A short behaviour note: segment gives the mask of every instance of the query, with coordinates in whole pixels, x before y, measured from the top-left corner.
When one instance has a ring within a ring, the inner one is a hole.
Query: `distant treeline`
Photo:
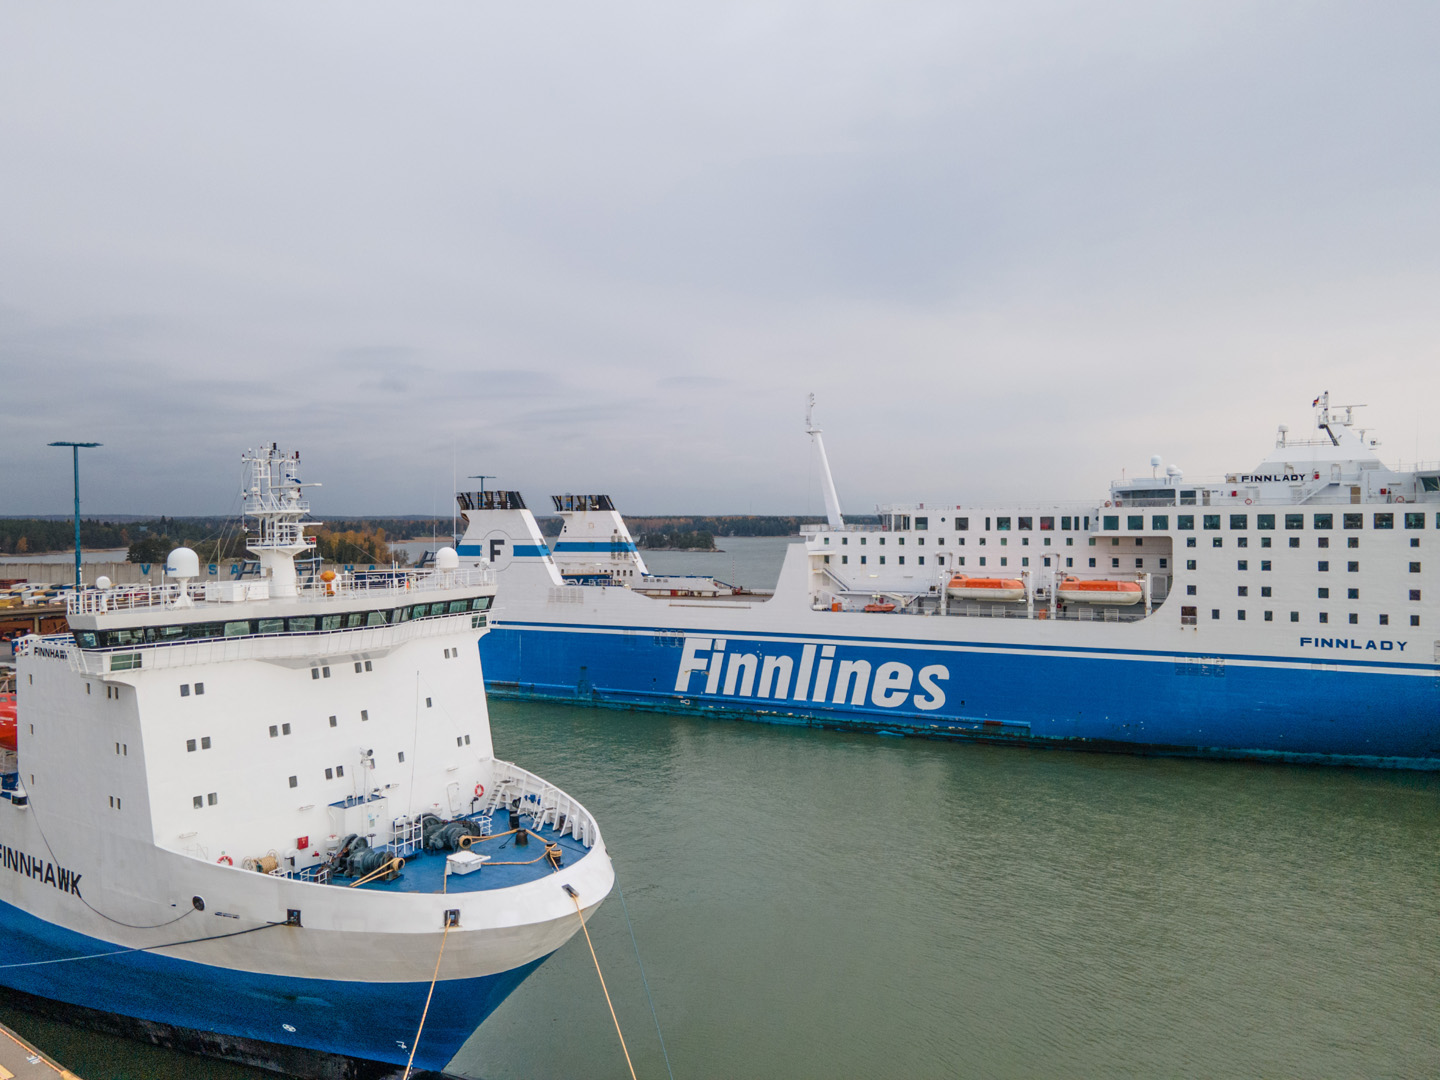
[[[59,520],[12,518],[0,520],[0,554],[13,555],[37,554],[74,549],[74,519]],[[81,547],[100,548],[116,548],[126,546],[136,533],[135,526],[81,519]]]
[[[714,537],[709,531],[702,531],[632,533],[639,547],[649,549],[715,550]]]

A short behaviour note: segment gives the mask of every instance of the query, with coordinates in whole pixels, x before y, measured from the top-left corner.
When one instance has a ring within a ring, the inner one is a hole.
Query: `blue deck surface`
[[[452,874],[445,880],[446,857],[454,852],[417,852],[407,857],[404,869],[394,881],[378,880],[358,887],[368,890],[402,892],[465,893],[503,888],[526,883],[551,875],[554,871],[545,854],[546,846],[542,839],[559,845],[563,853],[563,865],[571,865],[589,852],[589,848],[569,835],[557,837],[553,827],[533,828],[529,817],[522,815],[521,819],[531,834],[527,846],[517,846],[515,834],[500,836],[515,827],[508,810],[500,809],[493,814],[492,829],[497,838],[477,841],[470,850],[476,854],[491,856],[482,869],[465,875]],[[343,887],[351,882],[338,877],[333,883]]]

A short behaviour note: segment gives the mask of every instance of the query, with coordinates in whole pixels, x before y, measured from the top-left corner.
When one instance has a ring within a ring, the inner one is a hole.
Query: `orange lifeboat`
[[[1083,580],[1073,577],[1066,577],[1057,588],[1057,596],[1060,601],[1121,606],[1133,605],[1142,599],[1143,591],[1139,583],[1106,579]]]
[[[871,613],[890,613],[895,611],[895,604],[891,603],[872,603],[864,606],[863,611]]]
[[[1001,601],[1017,601],[1024,600],[1026,595],[1025,585],[1022,581],[1015,579],[969,577],[961,575],[951,579],[946,589],[950,596],[961,599]]]
[[[11,750],[17,750],[17,711],[16,696],[12,694],[0,694],[0,748]]]

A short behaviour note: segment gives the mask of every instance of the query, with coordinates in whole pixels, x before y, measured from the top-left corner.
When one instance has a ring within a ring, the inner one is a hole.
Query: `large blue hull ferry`
[[[650,575],[622,518],[605,495],[554,496],[565,526],[551,549],[518,491],[464,492],[458,498],[467,522],[460,558],[495,571],[500,591],[480,648],[489,694],[909,734],[1100,750],[1430,769],[1440,765],[1440,625],[1432,546],[1440,541],[1440,466],[1388,467],[1355,424],[1352,407],[1332,407],[1324,394],[1314,402],[1316,437],[1298,441],[1282,426],[1273,449],[1257,467],[1198,482],[1153,458],[1149,478],[1113,483],[1105,499],[1082,503],[988,506],[951,501],[881,506],[878,526],[845,523],[816,427],[828,517],[790,546],[773,595],[734,589],[710,578]]]

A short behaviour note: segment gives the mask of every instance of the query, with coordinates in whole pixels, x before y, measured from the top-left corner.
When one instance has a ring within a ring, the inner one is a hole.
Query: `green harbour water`
[[[564,787],[595,813],[613,857],[676,1079],[704,1077],[1419,1077],[1440,1075],[1440,775],[1118,756],[885,737],[621,711],[495,701],[491,705],[496,752]],[[454,1068],[481,1078],[621,1078],[629,1076],[584,938],[576,937],[515,992],[465,1046]],[[259,1078],[264,1074],[98,1037],[1,1009],[0,1017],[89,1080],[153,1077]],[[612,893],[589,927],[639,1077],[667,1076],[619,895]],[[727,573],[702,561],[740,561],[740,548],[720,556],[656,553],[683,563],[655,570]]]

